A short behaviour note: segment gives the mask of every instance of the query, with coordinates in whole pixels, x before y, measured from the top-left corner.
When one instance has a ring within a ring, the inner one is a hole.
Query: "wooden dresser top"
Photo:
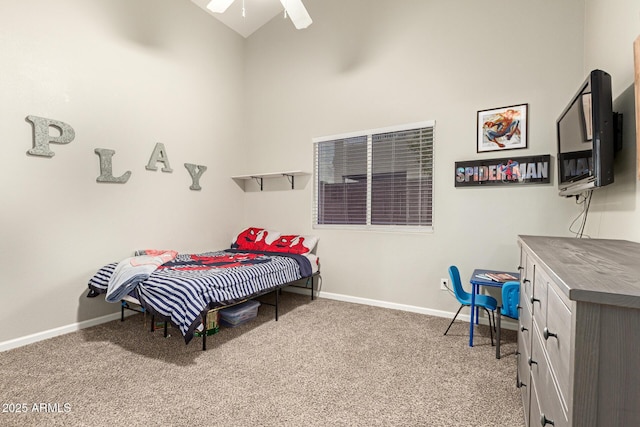
[[[640,309],[640,243],[623,240],[597,239],[583,239],[575,238],[519,235],[519,243],[533,253],[562,291],[571,300],[613,305]]]

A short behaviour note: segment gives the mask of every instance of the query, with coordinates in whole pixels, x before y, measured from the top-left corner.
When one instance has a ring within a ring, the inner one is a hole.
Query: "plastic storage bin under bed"
[[[227,327],[236,327],[249,321],[257,316],[258,307],[260,306],[260,302],[253,300],[252,300],[227,308],[220,310],[220,324]]]

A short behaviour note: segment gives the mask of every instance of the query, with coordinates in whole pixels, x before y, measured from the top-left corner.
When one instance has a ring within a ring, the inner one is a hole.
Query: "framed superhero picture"
[[[478,111],[477,124],[477,153],[484,152],[526,148],[527,146],[528,104],[522,104],[510,106]]]

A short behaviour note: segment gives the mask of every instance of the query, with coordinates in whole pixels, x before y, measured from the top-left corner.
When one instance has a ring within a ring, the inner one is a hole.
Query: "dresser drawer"
[[[529,418],[530,411],[529,407],[531,399],[530,397],[532,388],[530,370],[529,366],[527,362],[529,357],[530,349],[530,341],[525,341],[522,336],[522,332],[518,332],[518,339],[517,346],[518,344],[517,367],[517,386],[520,390],[523,406],[525,418],[527,421]]]
[[[531,381],[535,386],[538,391],[536,395],[538,399],[539,411],[535,412],[533,406],[533,401],[530,414],[532,426],[540,425],[544,426],[544,420],[550,421],[546,425],[553,425],[556,427],[569,426],[568,418],[565,411],[564,406],[561,402],[561,398],[555,383],[549,369],[549,362],[546,358],[540,336],[535,332],[532,341],[532,354],[531,358],[528,362],[531,368]]]
[[[531,330],[531,303],[529,300],[530,297],[526,295],[533,295],[523,291],[524,287],[522,283],[520,283],[520,302],[517,304],[521,307],[518,310],[520,321],[519,319],[520,326],[523,326],[529,330]],[[517,328],[520,329],[520,327]]]
[[[527,427],[536,427],[540,426],[540,406],[538,396],[538,391],[536,387],[535,382],[532,382],[531,387],[530,407],[527,416]]]
[[[524,303],[521,293],[521,300],[520,304],[522,308],[519,310],[520,314],[518,322],[518,338],[520,341],[520,335],[522,335],[522,339],[529,344],[531,341],[532,321],[532,317],[528,307]],[[528,353],[530,354],[530,344],[527,348]]]
[[[533,296],[534,288],[534,280],[535,266],[531,257],[526,256],[525,252],[523,263],[524,269],[521,274],[521,294],[524,298],[525,303],[523,307],[526,305],[531,313],[532,311],[531,297]]]
[[[571,330],[571,312],[561,299],[552,286],[550,286],[547,293],[548,298],[547,305],[547,318],[546,327],[541,332],[545,349],[548,355],[551,368],[556,377],[565,408],[567,407],[570,387],[570,368]]]
[[[547,307],[547,291],[550,279],[543,269],[539,268],[536,268],[534,276],[534,282],[535,284],[533,292],[533,296],[531,299],[532,307],[533,311],[532,312],[538,325],[546,325]]]
[[[528,360],[531,354],[531,336],[530,331],[524,330],[526,331],[518,330],[517,335],[517,344],[518,348],[517,348],[519,360],[521,359]],[[528,371],[528,364],[527,369]]]

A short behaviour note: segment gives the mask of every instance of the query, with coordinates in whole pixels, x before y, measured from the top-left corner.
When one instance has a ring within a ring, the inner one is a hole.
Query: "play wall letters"
[[[56,120],[30,115],[25,119],[33,125],[33,147],[26,152],[30,155],[51,158],[56,154],[51,149],[50,144],[70,144],[75,138],[75,131],[69,124]],[[113,175],[112,159],[115,154],[115,150],[100,148],[96,148],[93,152],[99,156],[100,174],[95,180],[99,183],[126,183],[133,172],[128,171],[117,177]],[[156,171],[158,162],[163,164],[161,171],[169,173],[173,172],[170,165],[165,146],[161,143],[157,143],[145,168],[151,171]],[[192,180],[191,190],[201,190],[199,183],[200,178],[207,168],[206,166],[187,163],[184,164]],[[61,134],[57,136],[50,135],[50,128],[55,128]]]

